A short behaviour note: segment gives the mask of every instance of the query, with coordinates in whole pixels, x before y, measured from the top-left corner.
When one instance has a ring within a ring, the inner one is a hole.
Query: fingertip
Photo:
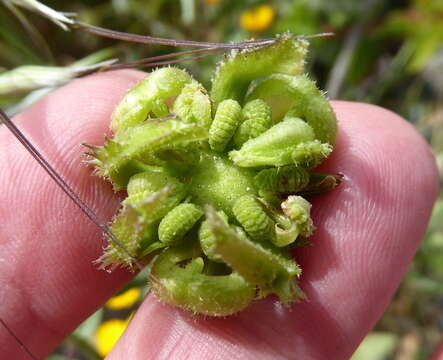
[[[399,283],[412,259],[425,232],[438,191],[438,175],[435,160],[425,140],[412,125],[395,113],[374,105],[346,102],[333,102],[333,107],[337,114],[339,129],[337,146],[329,160],[321,167],[321,171],[344,174],[344,179],[339,187],[313,201],[313,216],[317,229],[312,239],[313,245],[297,252],[296,257],[301,263],[304,272],[302,282],[322,295],[318,302],[333,313],[343,326],[346,337],[351,334],[363,336],[376,322]],[[316,295],[308,292],[308,298],[313,299]],[[359,322],[353,321],[349,314]]]
[[[342,157],[347,157],[339,161],[342,164],[347,163],[354,167],[353,159],[360,158],[368,159],[368,162],[379,168],[383,178],[392,177],[393,185],[408,186],[403,192],[410,191],[411,180],[415,181],[416,191],[422,193],[424,202],[433,203],[438,195],[439,187],[439,176],[435,158],[429,146],[423,137],[413,125],[397,114],[387,109],[371,104],[340,101],[334,101],[332,105],[338,116],[340,130],[338,146],[332,159],[332,163]],[[354,173],[361,173],[364,177],[364,167]],[[408,177],[408,181],[403,181],[402,177]]]

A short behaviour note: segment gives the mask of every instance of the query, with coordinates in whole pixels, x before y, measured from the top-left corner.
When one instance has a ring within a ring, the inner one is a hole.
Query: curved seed
[[[241,107],[237,101],[228,99],[220,103],[218,107],[213,121],[209,130],[209,143],[212,150],[221,152],[230,141],[242,119],[241,116]]]
[[[279,35],[271,45],[252,50],[248,49],[241,51],[233,51],[217,68],[212,83],[211,98],[216,106],[222,101],[226,99],[233,99],[242,103],[252,81],[269,75],[275,73],[281,73],[294,75],[303,73],[304,67],[304,61],[307,51],[308,42],[304,40],[299,40],[291,34],[286,33]]]
[[[96,158],[90,162],[96,166],[96,171],[97,175],[109,178],[113,184],[115,190],[121,190],[126,186],[129,175],[133,175],[134,171],[134,161],[145,163],[151,165],[158,165],[160,161],[158,157],[159,152],[179,147],[184,148],[190,146],[194,143],[207,139],[207,130],[196,124],[186,124],[177,120],[155,121],[151,120],[127,129],[118,133],[112,140],[108,140],[105,145],[96,148],[93,155]]]
[[[311,236],[315,228],[310,215],[311,204],[300,196],[289,196],[288,199],[281,204],[284,215],[289,223],[276,225],[275,230],[276,234],[272,241],[275,246],[282,247],[294,243],[298,236],[308,237]]]
[[[170,97],[179,95],[184,86],[188,83],[192,81],[192,77],[187,73],[180,69],[172,67],[158,69],[150,74],[130,90],[126,94],[115,109],[112,115],[111,128],[115,133],[143,122],[147,117],[149,112],[153,110],[154,102],[166,99]]]
[[[169,175],[163,170],[158,170],[162,168],[151,167],[150,171],[146,171],[138,174],[131,177],[127,188],[128,196],[123,202],[124,205],[129,205],[135,208],[143,216],[149,221],[152,222],[162,218],[185,198],[187,194],[186,186],[177,179]],[[169,192],[158,207],[155,213],[148,213],[145,204],[147,198],[166,187],[170,188]]]
[[[141,259],[155,251],[166,246],[158,241],[157,233],[158,213],[164,212],[165,202],[168,202],[167,198],[171,192],[171,187],[166,187],[148,196],[135,207],[130,204],[125,204],[114,218],[111,227],[112,232],[126,248],[127,252],[124,251],[113,242],[108,239],[108,243],[102,256],[95,262],[99,263],[101,268],[110,268],[111,270],[121,263],[131,269],[133,265],[133,258]],[[128,252],[132,257],[128,258]]]
[[[161,221],[158,228],[158,234],[160,241],[168,245],[179,243],[183,237],[197,222],[203,216],[203,210],[199,206],[188,203],[182,203],[177,206],[168,213]]]
[[[263,208],[253,195],[245,195],[237,200],[233,207],[233,212],[237,220],[248,234],[255,240],[266,239],[272,239],[274,232],[274,222],[266,213]]]
[[[300,119],[296,118],[288,118],[278,123],[256,138],[251,139],[245,143],[239,150],[232,151],[228,154],[231,159],[237,166],[246,167],[269,166],[281,166],[291,164],[295,161],[292,155],[296,145],[315,140],[314,133],[312,129],[307,123]]]
[[[234,143],[237,148],[241,147],[245,142],[252,138],[256,138],[267,130],[272,126],[272,118],[271,109],[262,99],[257,99],[249,102],[243,107],[242,113],[244,121],[238,128],[234,136]]]
[[[286,201],[281,204],[282,209],[286,216],[290,218],[292,222],[296,224],[300,235],[307,237],[312,235],[314,228],[313,222],[310,216],[311,204],[301,196],[289,196]]]
[[[208,220],[202,221],[199,231],[199,239],[202,250],[205,255],[211,260],[215,262],[223,262],[220,258],[214,255],[213,251],[213,247],[216,240],[211,230],[210,225]],[[228,226],[228,218],[224,212],[220,211],[218,213],[222,221]]]
[[[337,130],[337,122],[335,114],[330,104],[324,95],[316,86],[316,84],[305,75],[295,76],[290,76],[282,74],[275,74],[270,76],[258,83],[248,96],[248,100],[257,99],[261,99],[267,102],[271,107],[274,121],[278,121],[283,118],[286,114],[290,117],[302,118],[308,123],[315,133],[315,138],[323,143],[328,143],[333,146],[335,145]]]
[[[287,303],[304,297],[303,293],[297,285],[295,279],[302,272],[297,264],[291,259],[278,252],[270,249],[266,249],[259,244],[250,240],[245,236],[226,225],[213,208],[207,207],[205,210],[215,241],[213,245],[213,251],[216,256],[221,259],[244,278],[249,283],[258,286],[262,296],[272,293],[277,294],[282,302]]]
[[[212,122],[212,108],[210,99],[206,91],[202,85],[196,81],[193,81],[185,86],[180,94],[174,102],[173,111],[184,123],[196,123],[208,130]]]
[[[172,176],[162,167],[149,166],[146,170],[131,177],[128,183],[127,188],[128,197],[124,200],[124,204],[131,204],[133,205],[143,200],[148,196],[158,191],[167,186],[176,186],[180,184],[179,180]]]
[[[153,101],[152,106],[152,112],[156,118],[160,118],[164,117],[169,114],[169,109],[165,102],[161,99],[156,99],[158,100]]]
[[[255,287],[246,282],[243,277],[234,272],[229,275],[222,275],[212,276],[203,274],[204,262],[201,257],[196,257],[194,249],[169,248],[156,258],[152,267],[150,278],[153,291],[158,298],[167,303],[197,313],[213,316],[225,316],[233,314],[242,310],[255,298]],[[191,260],[185,267],[177,266],[187,260]]]

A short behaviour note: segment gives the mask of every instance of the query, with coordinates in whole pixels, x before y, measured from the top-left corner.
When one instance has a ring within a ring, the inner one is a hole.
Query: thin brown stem
[[[147,68],[161,66],[169,65],[179,63],[187,62],[196,60],[210,56],[212,54],[204,54],[198,56],[172,60],[163,61],[155,62],[149,62],[150,57],[146,63],[142,63],[139,61],[132,63],[120,64],[116,64],[105,67],[102,71],[118,70],[118,69],[141,68]]]
[[[8,332],[15,340],[19,345],[25,354],[26,353],[31,359],[36,360],[38,359],[23,342],[12,330],[6,323],[2,318],[0,318],[0,322],[3,326]]]
[[[324,33],[320,33],[309,35],[302,35],[296,36],[296,38],[301,39],[310,39],[326,37],[331,37],[335,36],[335,33],[333,32],[322,32]]]
[[[119,69],[126,68],[147,67],[148,64],[154,64],[151,66],[157,66],[189,61],[206,57],[213,55],[214,52],[223,51],[226,49],[208,48],[202,48],[198,49],[189,50],[161,55],[142,59],[126,63],[122,63],[112,64],[103,68],[102,71],[114,70]],[[193,54],[205,52],[207,54],[200,55],[195,57],[180,59],[173,60],[168,62],[166,61],[160,62],[161,60],[165,60],[175,58],[181,56]]]
[[[231,44],[225,43],[202,42],[185,40],[168,39],[142,35],[121,32],[99,27],[93,26],[80,22],[75,22],[73,27],[76,27],[92,34],[117,40],[121,40],[129,42],[133,42],[145,44],[151,44],[171,46],[177,47],[178,46],[182,46],[206,48],[216,48],[237,49],[254,47],[273,43],[276,39],[268,39],[254,40]]]

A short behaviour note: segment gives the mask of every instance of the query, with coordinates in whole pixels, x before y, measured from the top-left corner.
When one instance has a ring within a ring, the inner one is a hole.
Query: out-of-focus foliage
[[[297,34],[310,34],[332,30],[336,35],[332,38],[315,39],[311,41],[309,60],[310,74],[335,98],[371,102],[391,109],[407,119],[422,132],[431,145],[443,175],[443,0],[267,0],[75,0],[69,1],[41,0],[47,5],[57,10],[78,13],[78,19],[84,22],[121,31],[162,37],[202,41],[229,42],[242,40],[249,37],[266,38],[288,30]],[[385,348],[384,359],[426,359],[439,339],[443,329],[443,197],[441,197],[424,240],[412,266],[391,304],[376,329],[377,333],[366,341],[365,348]],[[0,0],[0,73],[24,65],[67,66],[84,57],[106,48],[110,57],[117,57],[122,61],[130,61],[183,49],[118,42],[93,36],[78,30],[64,31],[43,17],[23,10],[17,19],[4,5],[4,1]],[[99,323],[116,318],[127,319],[133,307],[126,309],[105,309],[88,320],[85,326],[70,336],[57,351],[81,359],[95,359],[100,357],[94,336]],[[207,86],[214,64],[219,60],[217,56],[183,64]],[[0,107],[16,105],[22,99],[22,95],[0,96]],[[138,277],[129,287],[144,287],[144,279]]]
[[[96,344],[99,355],[104,356],[110,353],[110,352],[116,343],[127,327],[129,320],[111,319],[103,322],[97,327],[96,336]]]
[[[383,360],[387,358],[394,350],[396,346],[397,340],[397,335],[387,332],[373,332],[368,335],[358,349],[354,354],[350,360]]]

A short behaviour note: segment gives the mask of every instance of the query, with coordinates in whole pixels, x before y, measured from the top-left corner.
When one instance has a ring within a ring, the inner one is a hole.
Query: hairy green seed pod
[[[167,116],[169,113],[169,109],[165,102],[161,99],[156,99],[158,100],[154,100],[152,104],[152,112],[156,118],[161,118]]]
[[[96,158],[89,162],[96,165],[96,171],[97,175],[108,178],[112,181],[115,190],[120,190],[125,187],[130,176],[139,171],[143,171],[138,167],[133,165],[135,161],[151,165],[157,165],[161,162],[158,156],[159,152],[179,147],[183,148],[207,138],[207,130],[196,124],[186,124],[176,120],[168,120],[164,121],[147,121],[142,124],[135,126],[119,132],[112,140],[108,140],[105,145],[96,148],[93,155]]]
[[[183,237],[197,222],[203,215],[203,210],[199,206],[189,203],[182,203],[170,211],[161,221],[158,228],[158,234],[160,241],[168,245],[179,243]]]
[[[256,187],[258,188],[260,193],[265,192],[294,193],[303,189],[308,185],[310,178],[308,171],[306,169],[292,165],[262,170],[254,178]]]
[[[274,231],[274,223],[270,217],[266,213],[261,205],[253,195],[246,195],[239,198],[233,206],[233,212],[237,220],[251,237],[256,240],[267,239],[272,238]]]
[[[234,136],[234,143],[237,148],[241,147],[245,142],[252,138],[258,137],[272,126],[272,118],[271,109],[262,99],[258,99],[248,102],[243,108],[242,113],[244,121],[238,128]]]
[[[212,107],[210,99],[206,91],[202,85],[196,81],[193,81],[185,86],[180,94],[174,102],[173,111],[184,123],[195,123],[208,130],[212,122]]]
[[[220,103],[218,107],[213,121],[209,130],[209,144],[212,150],[220,152],[223,151],[231,139],[242,119],[241,116],[241,107],[237,101],[228,99]]]
[[[142,259],[153,252],[166,246],[158,241],[157,232],[157,222],[159,218],[158,214],[163,215],[165,207],[165,202],[168,203],[167,197],[171,194],[172,187],[165,187],[154,193],[147,195],[143,200],[138,202],[136,207],[130,204],[125,204],[114,219],[111,228],[112,233],[117,237],[121,244],[125,247],[126,251],[107,238],[108,244],[104,251],[104,254],[96,261],[104,268],[111,267],[111,269],[115,268],[118,264],[123,264],[132,270],[133,264],[133,258]],[[128,252],[132,257],[128,257]]]
[[[153,292],[160,299],[169,304],[182,307],[192,312],[212,316],[225,316],[233,314],[245,308],[255,298],[255,289],[243,279],[243,277],[234,272],[229,275],[221,275],[213,276],[203,274],[203,259],[199,257],[195,258],[192,249],[176,248],[169,248],[159,255],[153,264],[150,278]],[[187,260],[191,261],[184,267],[177,265]]]
[[[286,115],[292,117],[301,118],[307,122],[313,130],[315,134],[315,138],[322,143],[327,143],[334,147],[337,133],[337,123],[335,115],[331,106],[325,96],[316,86],[314,82],[305,75],[295,76],[291,76],[280,74],[274,74],[257,83],[248,96],[248,100],[259,99],[265,100],[272,109],[274,121],[278,121]],[[286,113],[293,108],[288,114]]]
[[[149,166],[146,170],[131,177],[128,183],[127,188],[128,197],[124,201],[125,204],[135,204],[144,200],[148,196],[158,191],[167,186],[174,186],[179,187],[184,186],[180,181],[169,174],[164,168],[160,167]]]
[[[293,75],[301,74],[304,69],[304,61],[307,51],[308,42],[304,40],[300,40],[290,34],[282,34],[277,37],[276,41],[268,46],[256,49],[234,50],[217,68],[212,83],[211,98],[216,106],[222,101],[226,99],[233,99],[242,103],[247,92],[248,88],[252,81],[275,73]]]
[[[139,217],[138,212],[133,209],[126,207],[114,220],[111,226],[111,230],[130,255],[134,258],[142,259],[147,255],[159,249],[166,246],[158,241],[157,228],[157,224],[146,224],[141,217]],[[101,268],[106,268],[110,266],[114,267],[122,263],[131,270],[134,266],[133,261],[120,247],[108,240],[108,244],[104,251],[104,255],[97,261],[101,264]],[[132,215],[134,221],[130,220]]]
[[[247,141],[240,149],[229,153],[231,160],[237,165],[243,167],[272,166],[281,166],[290,164],[294,162],[293,153],[295,148],[298,144],[302,144],[306,142],[310,142],[314,140],[314,133],[312,129],[307,123],[300,119],[294,118],[288,118],[272,127],[258,137]]]
[[[124,205],[130,205],[140,212],[141,215],[148,219],[148,221],[154,221],[159,220],[163,217],[183,200],[187,195],[186,186],[178,180],[173,177],[168,175],[164,170],[159,171],[158,168],[153,168],[154,170],[144,172],[133,176],[128,183],[128,196],[123,202]],[[156,192],[160,191],[163,187],[169,187],[170,189],[167,196],[163,199],[162,204],[158,207],[157,211],[146,214],[144,205],[145,199]]]
[[[233,229],[224,223],[212,207],[207,207],[205,210],[208,221],[215,240],[212,251],[215,256],[221,259],[240,275],[249,283],[253,285],[259,286],[260,293],[263,297],[270,293],[276,293],[282,302],[287,303],[305,296],[296,284],[295,279],[302,272],[297,264],[291,259],[284,256],[276,251],[271,251],[239,234]]]
[[[333,149],[331,145],[327,143],[322,143],[317,140],[307,142],[303,143],[297,145],[292,153],[292,157],[293,161],[296,165],[311,169],[315,167],[325,160],[329,156]]]
[[[306,200],[300,196],[289,196],[287,200],[283,202],[281,206],[283,211],[291,220],[297,224],[299,232],[301,235],[306,237],[312,235],[314,228],[312,220],[310,214],[311,204]]]
[[[193,80],[191,76],[184,71],[177,68],[168,67],[157,70],[149,75],[130,90],[124,97],[113,112],[112,116],[111,129],[116,133],[127,128],[141,123],[147,119],[148,115],[153,109],[155,101],[164,100],[179,95],[185,85]]]

